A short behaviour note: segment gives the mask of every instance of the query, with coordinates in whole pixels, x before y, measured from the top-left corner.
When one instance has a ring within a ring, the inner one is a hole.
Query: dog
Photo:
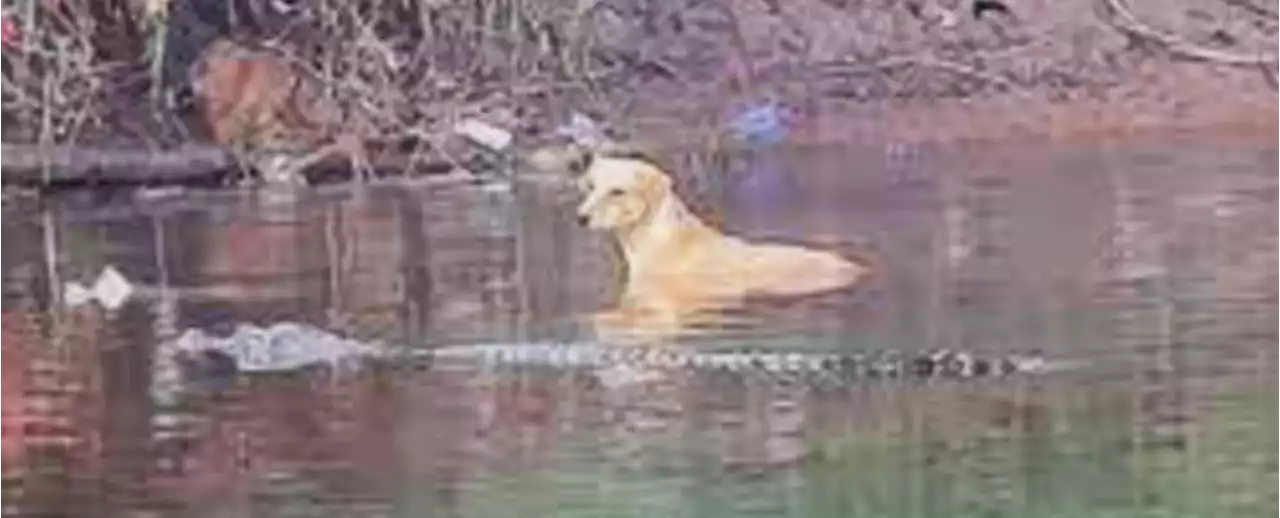
[[[244,153],[260,149],[269,151],[260,163],[250,164],[258,169],[283,169],[277,173],[284,175],[292,174],[317,165],[338,165],[345,161],[354,169],[363,172],[370,167],[366,145],[352,129],[362,126],[349,118],[335,101],[323,96],[320,82],[283,56],[261,48],[224,38],[214,41],[202,53],[190,72],[193,92],[198,110],[214,142]],[[270,159],[284,151],[301,158],[287,167],[273,167]]]
[[[220,39],[210,44],[202,53],[191,73],[194,93],[201,113],[215,142],[229,146],[245,141],[275,141],[299,139],[313,145],[321,125],[337,126],[337,106],[327,105],[319,92],[319,87],[284,58],[229,39]]]
[[[833,253],[780,243],[757,243],[725,234],[695,215],[675,191],[672,178],[659,165],[639,154],[624,153],[590,153],[578,167],[577,188],[584,197],[576,211],[579,223],[585,227],[611,233],[619,246],[626,268],[624,287],[616,310],[597,315],[595,323],[607,327],[643,325],[658,330],[675,330],[715,313],[740,305],[748,298],[791,297],[813,295],[849,287],[869,272],[869,268]]]

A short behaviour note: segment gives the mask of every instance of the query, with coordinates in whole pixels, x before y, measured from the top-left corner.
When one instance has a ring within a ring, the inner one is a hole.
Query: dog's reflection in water
[[[576,214],[581,225],[611,233],[617,241],[626,265],[625,285],[616,309],[593,316],[597,333],[605,337],[669,336],[698,328],[710,329],[738,323],[724,312],[739,306],[750,297],[797,297],[829,292],[853,285],[868,272],[867,267],[830,252],[777,243],[757,243],[726,235],[695,216],[674,191],[672,178],[657,165],[638,154],[622,152],[587,154],[576,182],[583,198]]]

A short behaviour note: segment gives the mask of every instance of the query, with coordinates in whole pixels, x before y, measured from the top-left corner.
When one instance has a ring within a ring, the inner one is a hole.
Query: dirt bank
[[[714,128],[736,104],[764,97],[780,98],[798,109],[800,136],[806,140],[941,140],[1021,137],[1068,138],[1111,138],[1168,131],[1195,131],[1275,140],[1277,115],[1276,76],[1276,12],[1244,0],[1192,0],[1134,5],[1117,0],[1062,2],[1028,0],[1003,2],[931,1],[863,2],[852,0],[776,3],[773,15],[744,1],[737,18],[744,29],[743,48],[754,64],[706,97],[692,102],[674,102],[678,93],[670,92],[634,111],[652,113],[647,123],[659,126],[677,115]],[[974,16],[978,5],[988,6],[981,16]],[[788,56],[785,49],[806,49]],[[670,133],[649,128],[642,133]]]
[[[415,152],[446,153],[440,137],[458,117],[481,116],[537,139],[573,109],[595,115],[621,131],[652,141],[716,142],[728,118],[743,107],[768,99],[790,108],[796,137],[811,141],[981,139],[1028,136],[1090,138],[1186,129],[1275,138],[1277,111],[1276,82],[1277,13],[1259,0],[1179,0],[1166,2],[1013,0],[603,0],[577,5],[541,0],[504,0],[423,2],[319,0],[312,2],[173,0],[160,10],[151,2],[110,1],[111,9],[90,9],[73,2],[44,2],[5,13],[20,30],[4,51],[4,142],[76,143],[137,148],[173,147],[208,140],[207,125],[190,101],[190,71],[209,42],[232,37],[292,63],[301,79],[315,85],[352,120],[334,125],[369,141],[398,142],[411,135]]]

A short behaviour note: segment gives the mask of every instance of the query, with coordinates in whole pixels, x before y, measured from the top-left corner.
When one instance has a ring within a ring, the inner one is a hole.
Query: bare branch
[[[1250,0],[1221,0],[1226,4],[1238,7],[1256,15],[1264,17],[1274,21],[1280,16],[1280,12],[1255,3]]]
[[[1268,54],[1240,54],[1211,49],[1195,44],[1175,35],[1166,33],[1141,22],[1128,6],[1126,0],[1102,0],[1104,9],[1110,14],[1110,20],[1115,27],[1130,35],[1159,44],[1173,53],[1184,57],[1228,65],[1252,66],[1277,63],[1277,56]]]

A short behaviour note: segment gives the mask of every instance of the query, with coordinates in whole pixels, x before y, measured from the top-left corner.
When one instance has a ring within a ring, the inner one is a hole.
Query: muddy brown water
[[[609,303],[616,270],[606,242],[571,223],[572,195],[554,191],[465,184],[402,184],[310,190],[287,201],[252,191],[64,196],[41,204],[9,199],[5,208],[3,331],[4,516],[1274,516],[1276,512],[1276,148],[1186,137],[1127,144],[1046,144],[790,148],[763,154],[714,188],[728,225],[740,234],[831,243],[875,259],[876,278],[839,300],[768,309],[760,329],[737,330],[730,340],[765,351],[815,344],[854,351],[916,351],[944,347],[991,355],[1030,352],[1082,361],[1074,371],[1008,379],[862,380],[823,385],[698,371],[670,371],[632,383],[609,383],[601,371],[384,364],[348,373],[315,368],[273,374],[243,373],[163,402],[153,398],[151,368],[156,345],[189,328],[225,334],[237,324],[306,323],[339,335],[425,348],[470,343],[592,340],[575,318]],[[88,282],[109,264],[141,286],[169,288],[167,303],[141,295],[116,311],[57,306],[61,282]],[[671,347],[697,348],[697,339],[679,339]]]

